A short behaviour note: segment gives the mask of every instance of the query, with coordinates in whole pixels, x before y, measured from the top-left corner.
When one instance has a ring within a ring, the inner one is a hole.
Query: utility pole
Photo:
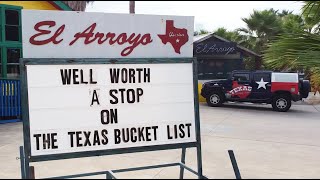
[[[130,14],[135,14],[135,1],[129,1],[129,6]]]

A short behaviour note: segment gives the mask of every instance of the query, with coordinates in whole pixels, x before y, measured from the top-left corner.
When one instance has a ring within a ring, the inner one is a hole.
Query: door
[[[250,97],[250,98],[260,100],[264,99],[268,99],[272,97],[271,88],[271,72],[259,73],[258,71],[257,73],[253,73],[253,80],[251,84],[252,88],[252,94]]]
[[[250,78],[250,72],[240,72],[238,73],[234,73],[232,77],[232,88],[228,93],[230,97],[228,98],[235,99],[244,100],[248,99],[251,93],[252,88],[250,85],[251,76]]]

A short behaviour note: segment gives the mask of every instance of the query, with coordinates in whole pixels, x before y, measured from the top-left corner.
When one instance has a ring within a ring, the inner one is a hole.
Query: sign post
[[[26,28],[23,38],[24,58],[20,60],[22,100],[22,114],[24,129],[24,146],[21,150],[21,170],[23,179],[30,177],[30,163],[37,162],[76,158],[175,149],[182,149],[182,162],[150,166],[64,176],[58,178],[69,178],[104,174],[109,178],[116,178],[114,173],[155,168],[177,166],[181,167],[180,177],[183,177],[183,169],[188,170],[203,179],[202,166],[200,128],[198,98],[196,59],[189,57],[192,52],[192,43],[188,44],[189,40],[189,35],[194,33],[187,28],[175,28],[174,23],[179,24],[181,17],[168,17],[137,15],[136,19],[130,19],[128,15],[117,15],[118,19],[138,24],[141,19],[154,19],[163,22],[159,27],[157,36],[145,32],[143,36],[142,30],[131,28],[132,34],[128,36],[129,32],[123,33],[118,36],[107,29],[108,33],[101,33],[103,29],[93,35],[93,28],[100,24],[85,21],[84,27],[88,24],[93,24],[82,32],[74,33],[81,29],[81,25],[73,26],[61,13],[45,11],[27,11],[22,12],[23,18],[22,28]],[[186,166],[184,161],[186,148],[197,148],[198,170],[195,171]],[[105,16],[105,20],[112,19],[116,15],[88,13],[65,12],[74,21],[94,16]],[[43,13],[51,14],[52,21],[43,21]],[[101,48],[101,44],[109,39],[109,44],[115,45]],[[49,48],[54,49],[55,55],[48,51],[41,51]],[[143,51],[139,50],[139,44],[143,45]],[[50,29],[59,23],[56,30]],[[127,31],[129,30],[122,27],[127,23],[118,25]],[[110,56],[110,58],[101,58],[101,56]],[[88,45],[96,40],[96,44]],[[154,47],[159,47],[155,52]],[[189,22],[193,23],[192,17]]]

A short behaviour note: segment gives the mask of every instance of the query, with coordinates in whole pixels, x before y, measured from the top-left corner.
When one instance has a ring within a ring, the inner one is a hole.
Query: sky
[[[283,10],[289,10],[296,14],[300,14],[302,5],[302,1],[183,1],[135,1],[135,13],[138,14],[170,15],[187,16],[195,16],[195,31],[202,29],[207,30],[211,32],[220,27],[224,27],[229,30],[233,30],[238,28],[245,27],[245,23],[240,18],[248,17],[254,10],[262,10],[271,8],[282,11]],[[117,13],[129,13],[129,1],[96,1],[87,6],[86,12],[94,12]]]

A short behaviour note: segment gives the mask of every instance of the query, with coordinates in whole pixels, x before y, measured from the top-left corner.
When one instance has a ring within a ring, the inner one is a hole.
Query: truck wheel
[[[277,95],[277,96],[273,98],[272,104],[273,110],[281,112],[285,112],[289,110],[291,106],[291,100],[290,96],[286,95]]]
[[[311,92],[311,86],[309,81],[307,80],[304,80],[300,81],[300,87],[299,91],[302,98],[307,98],[309,96],[309,92]]]
[[[224,96],[220,93],[216,92],[212,92],[214,93],[210,94],[210,97],[209,95],[207,99],[206,97],[207,104],[210,106],[215,107],[220,106],[222,105],[224,101]]]

